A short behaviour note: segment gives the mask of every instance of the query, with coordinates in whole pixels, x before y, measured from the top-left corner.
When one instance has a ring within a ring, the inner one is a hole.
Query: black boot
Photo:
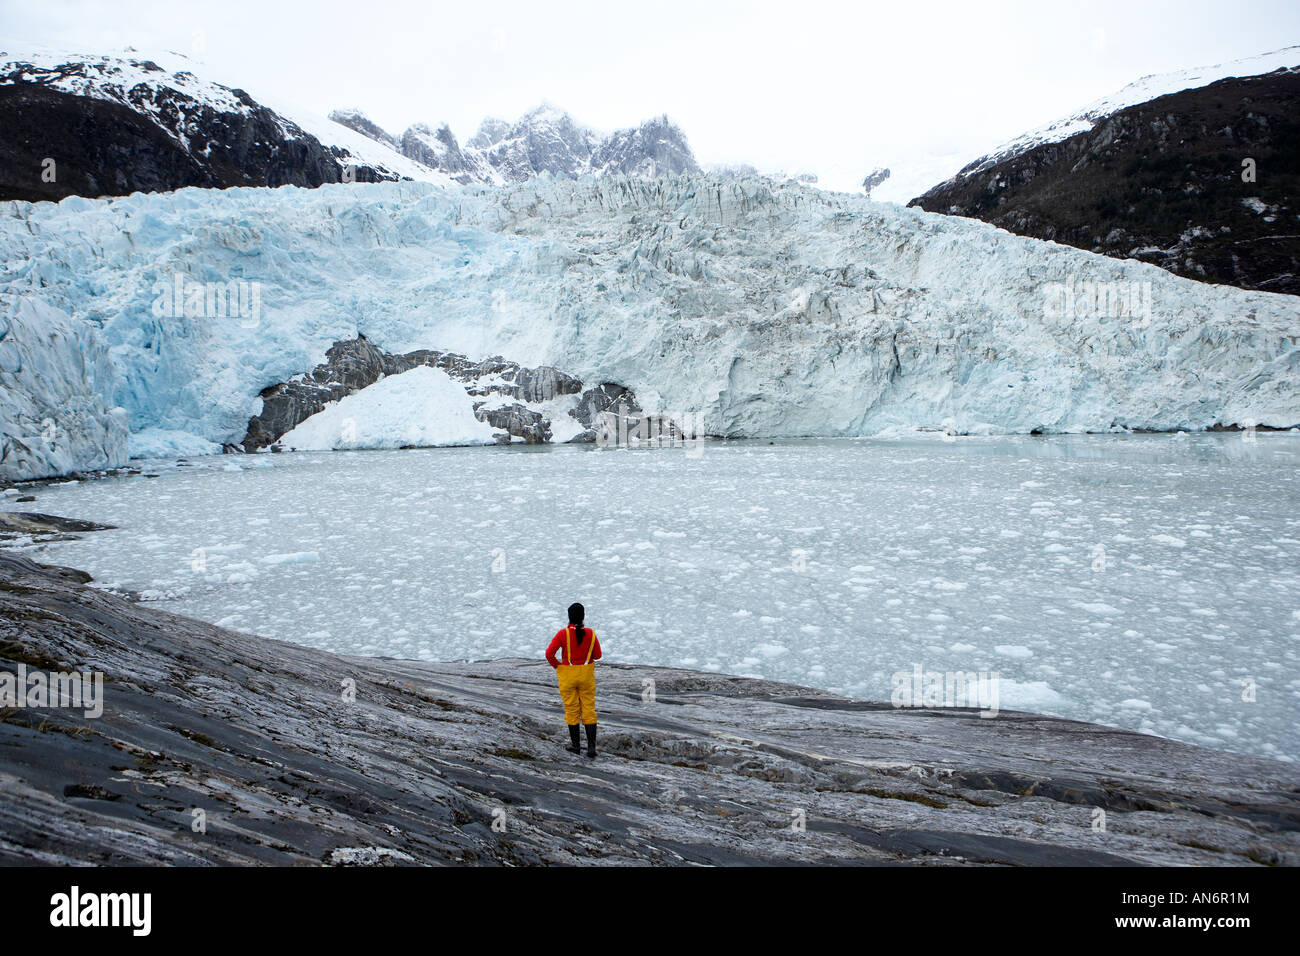
[[[569,725],[568,728],[571,740],[570,744],[566,749],[576,754],[581,754],[580,732],[579,725],[574,725]]]
[[[597,723],[585,724],[587,743],[587,756],[590,758],[596,758],[596,749],[595,745],[596,741]],[[575,730],[575,738],[576,736],[576,728]]]

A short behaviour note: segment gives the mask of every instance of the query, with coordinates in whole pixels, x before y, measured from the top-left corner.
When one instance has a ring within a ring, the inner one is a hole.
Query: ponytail
[[[578,603],[573,603],[568,609],[568,614],[569,624],[574,627],[575,635],[575,643],[580,647],[585,637],[584,617],[585,619],[585,610],[582,604]]]

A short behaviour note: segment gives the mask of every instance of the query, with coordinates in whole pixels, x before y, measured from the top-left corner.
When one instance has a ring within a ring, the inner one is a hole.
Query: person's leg
[[[573,675],[567,667],[562,666],[557,671],[557,678],[565,712],[565,721],[569,729],[571,744],[569,749],[576,753],[581,752],[579,725],[581,721],[581,695],[580,690],[573,679]]]
[[[596,754],[596,748],[597,718],[594,701],[595,697],[595,683],[594,672],[584,677],[580,687],[581,718],[586,730],[587,744],[587,755],[594,758]]]

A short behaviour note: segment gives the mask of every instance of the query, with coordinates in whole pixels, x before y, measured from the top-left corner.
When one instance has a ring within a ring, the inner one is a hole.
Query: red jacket
[[[590,628],[583,628],[583,638],[580,644],[575,631],[565,628],[557,632],[546,651],[546,660],[554,667],[572,663],[583,664],[587,662],[589,652],[591,660],[600,659],[602,652],[598,638]],[[572,635],[567,642],[571,645],[574,661],[567,660],[564,653],[567,633]]]

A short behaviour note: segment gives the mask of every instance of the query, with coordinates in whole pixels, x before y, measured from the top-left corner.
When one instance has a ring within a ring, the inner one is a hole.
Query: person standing
[[[588,758],[596,758],[597,715],[595,709],[595,689],[594,662],[602,657],[601,646],[593,630],[584,626],[585,610],[581,603],[573,603],[568,609],[569,625],[555,634],[546,652],[546,659],[555,670],[571,741],[567,749],[575,753],[581,753],[580,724],[585,726]]]

